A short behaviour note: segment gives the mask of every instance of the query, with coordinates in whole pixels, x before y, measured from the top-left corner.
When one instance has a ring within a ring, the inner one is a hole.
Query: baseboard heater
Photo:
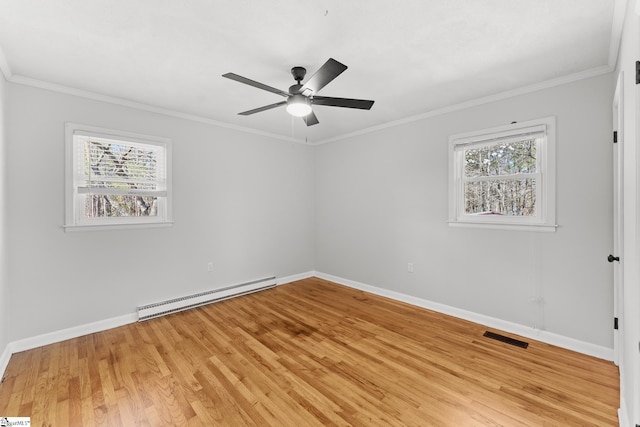
[[[192,295],[172,299],[138,307],[138,322],[143,321],[205,305],[216,302],[260,291],[275,287],[277,284],[275,276],[273,276],[244,283],[216,289]]]

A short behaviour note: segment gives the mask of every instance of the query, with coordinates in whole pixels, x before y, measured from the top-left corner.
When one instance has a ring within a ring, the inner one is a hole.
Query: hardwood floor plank
[[[69,407],[68,405],[69,410],[68,417],[70,426],[82,426],[82,403],[80,383],[80,379],[77,376],[70,379],[68,383]]]
[[[227,388],[229,385],[227,380],[217,370],[209,361],[209,365],[200,370],[195,373],[196,377],[203,388],[203,396],[201,402],[208,403],[207,407],[215,425],[271,425],[270,420],[274,422],[277,421],[270,412],[263,410],[263,405],[258,401],[254,406],[253,404],[241,406],[238,402],[242,402],[243,398],[241,394],[238,390],[231,388]]]
[[[137,323],[12,355],[0,388],[0,416],[31,416],[33,425],[110,426],[214,426],[350,426],[618,426],[619,372],[612,363],[516,336],[512,337],[530,342],[526,350],[483,337],[487,327],[317,279],[311,278],[265,291],[144,322]]]
[[[69,414],[69,400],[65,400],[61,401],[58,401],[56,407],[56,411],[54,415],[55,417],[55,421],[54,425],[59,426],[57,425],[64,426],[70,425]]]
[[[91,426],[98,425],[94,418],[94,411],[93,400],[90,395],[89,397],[82,398],[81,402],[81,406],[82,426]],[[35,420],[42,419],[31,415],[32,423],[35,418]],[[43,422],[47,422],[44,419]]]
[[[21,406],[22,397],[22,393],[18,391],[10,394],[8,399],[6,408],[5,410],[7,414],[14,414],[19,415],[19,410]]]

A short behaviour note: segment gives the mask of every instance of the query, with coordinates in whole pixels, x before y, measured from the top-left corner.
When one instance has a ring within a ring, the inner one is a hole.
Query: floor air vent
[[[502,335],[487,331],[483,335],[483,336],[503,342],[508,344],[526,349],[528,346],[527,342],[522,341]]]
[[[277,285],[276,277],[269,277],[245,283],[212,290],[192,295],[177,298],[138,307],[138,321],[142,321],[193,308],[219,301],[271,288]]]

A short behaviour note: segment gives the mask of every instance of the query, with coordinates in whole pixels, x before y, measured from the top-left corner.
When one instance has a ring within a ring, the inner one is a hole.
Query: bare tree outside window
[[[464,188],[465,214],[489,215],[532,216],[536,214],[536,139],[531,139],[516,142],[503,143],[477,148],[471,148],[464,151],[464,175],[465,181]]]
[[[115,143],[99,142],[90,140],[85,142],[85,172],[89,179],[88,184],[94,192],[87,195],[85,207],[85,214],[86,218],[142,216],[157,216],[157,196],[149,196],[118,194],[100,194],[100,188],[108,188],[124,190],[134,189],[139,190],[156,190],[157,172],[157,151]]]

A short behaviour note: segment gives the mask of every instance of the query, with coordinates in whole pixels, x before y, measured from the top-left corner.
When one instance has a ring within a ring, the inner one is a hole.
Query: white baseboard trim
[[[306,279],[307,278],[314,277],[316,273],[315,271],[309,271],[307,272],[298,274],[280,278],[276,278],[277,284],[278,286],[281,285],[294,282],[300,280]]]
[[[135,312],[129,314],[73,327],[69,328],[11,342],[9,346],[12,354],[55,343],[97,332],[99,332],[132,323],[137,322],[137,316]]]
[[[11,350],[10,349],[10,342],[9,345],[8,343],[0,356],[0,382],[4,376],[5,371],[7,367],[12,354]]]
[[[581,341],[560,335],[477,313],[393,291],[342,278],[319,272],[314,272],[316,277],[367,292],[438,312],[511,333],[574,351],[605,360],[613,361],[614,355],[613,349]]]
[[[4,351],[0,357],[0,378],[3,377],[12,354],[55,343],[114,328],[137,321],[137,313],[132,313],[126,315],[69,328],[15,341],[8,343]]]
[[[618,411],[619,427],[631,427],[631,426],[628,422],[629,419],[625,401],[623,397],[621,397],[621,405]]]

